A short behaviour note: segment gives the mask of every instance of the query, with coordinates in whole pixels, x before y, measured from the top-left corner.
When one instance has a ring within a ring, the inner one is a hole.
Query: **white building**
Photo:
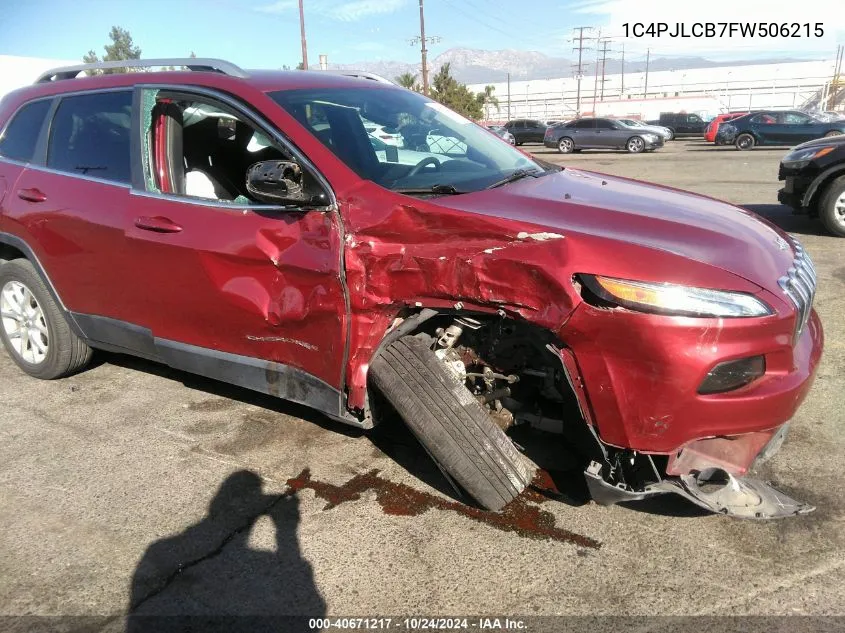
[[[81,60],[64,60],[0,55],[0,98],[9,92],[20,87],[31,84],[45,71],[57,67],[83,63]]]
[[[510,99],[507,82],[495,83],[495,94],[499,101],[499,110],[488,108],[487,118],[493,122],[517,118],[533,118],[545,120],[570,119],[578,115],[623,116],[646,119],[657,118],[660,112],[685,111],[710,116],[723,112],[767,108],[787,108],[816,109],[823,100],[834,73],[834,62],[830,60],[661,71],[645,72],[606,75],[603,87],[600,76],[586,75],[580,82],[580,111],[578,107],[578,81],[575,77],[542,80],[510,81]],[[484,84],[469,85],[474,92],[484,91]]]

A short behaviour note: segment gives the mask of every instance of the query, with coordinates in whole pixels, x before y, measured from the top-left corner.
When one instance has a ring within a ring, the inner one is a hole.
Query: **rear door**
[[[597,140],[595,133],[595,119],[589,118],[578,120],[572,124],[572,137],[575,142],[576,147],[583,148],[591,148],[596,147]]]
[[[0,132],[0,231],[4,230],[6,221],[4,201],[28,163],[35,158],[39,140],[47,126],[48,115],[52,106],[53,98],[44,98],[23,105],[12,115],[8,123]]]
[[[4,224],[10,232],[19,236],[33,248],[64,303],[71,311],[122,319],[131,319],[131,298],[135,290],[125,284],[127,257],[122,231],[127,217],[131,174],[130,125],[134,98],[130,88],[57,97],[54,103],[49,136],[16,182],[12,195],[6,194]]]
[[[543,142],[547,126],[541,122],[536,120],[530,120],[526,122],[527,128],[526,133],[526,137],[529,142],[536,142],[540,143]]]

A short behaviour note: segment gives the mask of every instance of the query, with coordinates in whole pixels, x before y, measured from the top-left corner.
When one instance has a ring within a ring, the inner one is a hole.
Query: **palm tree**
[[[401,86],[408,89],[419,92],[421,88],[417,81],[416,75],[409,72],[406,72],[401,75],[395,78],[396,82]]]
[[[499,112],[499,99],[493,94],[496,88],[492,85],[486,85],[483,92],[478,93],[475,97],[484,110],[485,118],[489,118],[489,107],[495,107],[496,111]]]

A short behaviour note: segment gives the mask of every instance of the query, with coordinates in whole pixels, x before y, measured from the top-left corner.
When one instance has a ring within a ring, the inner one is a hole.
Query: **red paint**
[[[706,197],[626,179],[572,170],[476,193],[424,200],[393,193],[357,176],[309,132],[265,95],[266,91],[346,84],[384,90],[384,85],[317,73],[257,73],[245,80],[206,72],[168,72],[101,76],[42,84],[10,94],[0,106],[0,124],[26,99],[73,90],[175,82],[221,90],[249,104],[304,152],[330,182],[340,206],[337,212],[292,213],[283,218],[236,210],[226,211],[133,192],[125,188],[0,162],[0,175],[9,189],[38,188],[48,199],[38,205],[7,195],[0,216],[0,228],[25,240],[38,255],[68,309],[123,320],[151,329],[155,336],[296,366],[347,392],[350,409],[363,410],[366,400],[366,373],[374,351],[399,312],[426,307],[503,312],[556,333],[583,408],[607,443],[654,453],[669,453],[698,438],[765,431],[781,424],[792,415],[809,390],[823,344],[822,328],[816,315],[794,348],[790,345],[796,314],[777,285],[794,255],[775,244],[783,232],[746,211]],[[571,280],[576,272],[755,293],[777,312],[764,318],[726,320],[655,316],[622,310],[599,310],[583,303]],[[699,397],[695,391],[708,370],[720,361],[765,354],[767,375],[737,392]],[[165,235],[135,227],[138,217],[165,218],[185,230]]]
[[[720,124],[724,122],[729,121],[743,115],[747,114],[747,112],[740,112],[738,113],[720,114],[710,121],[705,129],[704,136],[705,140],[710,143],[714,143]]]

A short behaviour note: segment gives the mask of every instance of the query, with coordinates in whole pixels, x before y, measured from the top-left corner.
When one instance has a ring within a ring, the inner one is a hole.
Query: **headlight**
[[[580,275],[579,279],[584,282],[588,289],[601,299],[634,310],[676,316],[711,317],[758,317],[773,314],[773,310],[766,304],[752,295],[746,293],[690,287],[672,284],[644,282],[589,275]]]
[[[650,133],[646,133],[642,135],[644,139],[651,141],[656,141],[658,137],[656,134]]]
[[[817,146],[791,151],[782,159],[782,163],[786,166],[794,168],[800,168],[807,165],[812,160],[823,156],[835,150],[835,146]]]

